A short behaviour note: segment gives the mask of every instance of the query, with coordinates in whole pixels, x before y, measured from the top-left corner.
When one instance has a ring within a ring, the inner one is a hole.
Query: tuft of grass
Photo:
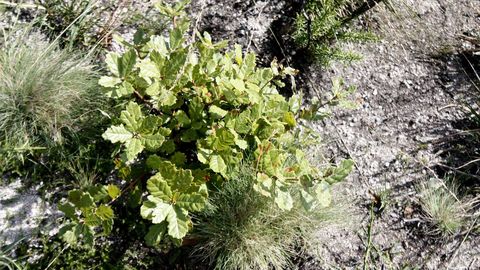
[[[334,211],[330,208],[315,210],[307,213],[300,205],[296,205],[291,211],[281,211],[271,199],[263,196],[253,190],[254,174],[252,167],[245,164],[232,180],[223,184],[222,188],[212,195],[206,211],[198,216],[192,237],[200,241],[194,248],[194,257],[207,262],[215,269],[227,270],[232,269],[244,270],[251,269],[292,269],[293,265],[292,259],[301,253],[309,251],[309,244],[318,228],[338,217]]]
[[[11,245],[0,246],[0,269],[11,270],[21,270],[25,268],[20,263],[18,258],[14,258],[13,254],[15,247],[23,240],[18,240],[20,241],[10,244]]]
[[[160,33],[165,29],[165,18],[158,13],[155,9],[141,10],[130,0],[77,0],[73,1],[57,0],[39,0],[39,7],[43,9],[35,25],[39,27],[47,33],[52,34],[59,37],[59,42],[62,47],[89,50],[95,49],[97,46],[108,47],[112,38],[111,35],[115,29],[124,26],[136,26],[145,30]]]
[[[420,197],[420,201],[426,220],[430,222],[434,228],[431,233],[447,236],[457,233],[468,223],[467,214],[468,209],[471,207],[471,203],[467,201],[461,201],[458,196],[458,187],[453,184],[449,186],[432,180],[418,186]]]
[[[97,74],[87,60],[70,51],[58,49],[57,44],[47,41],[39,34],[27,27],[22,29],[7,33],[0,43],[0,155],[7,156],[13,160],[23,159],[29,153],[41,149],[47,149],[63,144],[66,133],[74,134],[84,125],[89,113],[97,108],[100,103],[94,97],[98,95]]]

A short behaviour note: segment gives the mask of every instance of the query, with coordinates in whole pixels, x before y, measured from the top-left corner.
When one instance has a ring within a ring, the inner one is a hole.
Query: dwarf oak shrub
[[[121,194],[130,194],[134,205],[141,205],[139,215],[152,223],[145,237],[147,245],[158,245],[167,238],[179,245],[192,227],[191,213],[203,210],[210,192],[221,187],[224,181],[235,181],[231,175],[246,157],[253,159],[254,190],[284,210],[290,210],[294,206],[294,197],[298,197],[306,210],[329,205],[330,196],[329,191],[330,184],[342,180],[352,168],[352,161],[343,161],[341,166],[320,171],[311,166],[305,157],[305,153],[294,145],[300,131],[296,128],[298,115],[311,115],[300,109],[301,101],[297,95],[287,99],[277,93],[277,87],[284,86],[281,80],[294,74],[295,70],[283,67],[274,62],[267,68],[257,67],[255,53],[244,54],[240,46],[222,53],[227,42],[213,43],[208,33],[201,34],[196,31],[189,39],[187,33],[189,26],[181,3],[176,6],[158,6],[162,13],[172,18],[172,26],[167,36],[145,36],[141,30],[135,36],[132,44],[123,41],[124,53],[110,52],[105,59],[111,75],[102,77],[99,83],[106,88],[108,95],[124,105],[124,109],[111,127],[106,130],[102,137],[118,145],[116,164],[120,175],[128,183],[122,191],[115,185],[93,187],[87,190],[74,190],[69,193],[68,201],[61,208],[72,221],[63,231],[64,240],[74,243],[82,236],[91,245],[96,226],[102,226],[104,234],[111,231],[114,214],[110,205]]]

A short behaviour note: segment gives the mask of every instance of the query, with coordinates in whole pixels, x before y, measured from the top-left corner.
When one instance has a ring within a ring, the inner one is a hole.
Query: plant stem
[[[364,258],[364,263],[363,270],[365,270],[369,269],[367,266],[368,260],[370,256],[371,249],[372,243],[372,230],[375,216],[373,212],[373,202],[370,208],[370,222],[367,231],[367,243],[366,250]]]

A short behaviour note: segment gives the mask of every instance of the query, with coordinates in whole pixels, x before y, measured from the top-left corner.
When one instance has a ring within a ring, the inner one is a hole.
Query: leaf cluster
[[[116,164],[120,176],[128,182],[126,193],[132,190],[139,194],[140,216],[152,223],[145,238],[148,245],[160,245],[164,239],[172,239],[179,245],[193,226],[192,213],[204,211],[209,194],[221,187],[225,181],[235,181],[233,174],[245,158],[253,159],[253,186],[255,191],[281,210],[292,210],[297,197],[306,210],[328,206],[331,200],[330,185],[345,178],[354,163],[348,160],[341,163],[339,167],[317,170],[309,164],[304,152],[294,145],[298,139],[297,123],[307,110],[301,108],[301,99],[299,94],[287,99],[278,93],[277,88],[284,86],[283,79],[295,75],[296,71],[273,62],[270,67],[257,67],[255,54],[243,52],[240,46],[224,51],[227,42],[213,42],[209,34],[193,31],[193,35],[188,36],[189,24],[183,10],[187,0],[172,6],[164,4],[156,6],[161,13],[172,18],[172,25],[166,35],[149,35],[139,29],[131,42],[120,40],[124,47],[121,53],[109,52],[105,60],[111,75],[101,77],[98,83],[105,88],[106,95],[116,100],[124,108],[111,127],[104,132],[103,138],[117,145]],[[107,232],[101,217],[92,217],[102,205],[95,207],[95,193],[82,191],[90,205],[85,209],[70,199],[70,208],[80,208],[81,218],[77,217],[78,225],[84,228],[87,220],[91,218]],[[74,243],[76,234],[72,227],[67,238]],[[139,167],[144,173],[140,176],[134,172]]]
[[[61,228],[60,234],[65,242],[71,245],[80,246],[93,247],[96,233],[95,227],[102,227],[102,235],[107,235],[112,231],[114,214],[112,207],[108,205],[120,195],[120,189],[116,186],[111,184],[107,186],[97,185],[89,187],[87,191],[77,190],[71,190],[68,194],[68,201],[59,204],[59,210],[63,212],[70,222]]]

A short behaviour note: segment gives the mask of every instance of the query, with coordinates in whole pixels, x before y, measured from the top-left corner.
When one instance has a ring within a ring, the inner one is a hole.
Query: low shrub
[[[132,42],[122,41],[124,53],[110,52],[105,61],[112,75],[100,77],[99,83],[105,88],[108,96],[115,99],[124,109],[102,136],[116,145],[115,163],[124,184],[97,185],[70,191],[67,199],[59,206],[69,220],[59,234],[71,245],[90,247],[94,245],[96,236],[108,235],[114,228],[115,215],[126,207],[137,213],[149,227],[144,239],[149,246],[181,245],[193,225],[192,214],[204,212],[209,195],[221,190],[225,182],[234,181],[236,169],[246,159],[253,161],[251,188],[279,211],[290,211],[298,204],[308,211],[330,204],[330,184],[343,180],[354,166],[352,161],[344,160],[338,166],[312,167],[298,143],[307,127],[297,128],[302,119],[313,119],[317,117],[317,110],[301,109],[301,96],[295,95],[287,99],[277,93],[277,88],[286,85],[281,81],[294,75],[296,71],[273,62],[270,67],[262,68],[256,66],[256,56],[252,53],[244,54],[240,46],[222,53],[227,42],[213,43],[208,33],[199,34],[195,29],[189,37],[189,23],[184,12],[187,1],[182,1],[173,6],[157,4],[157,8],[172,21],[168,36],[147,35],[142,30],[136,33]],[[120,215],[119,222],[124,223]]]

